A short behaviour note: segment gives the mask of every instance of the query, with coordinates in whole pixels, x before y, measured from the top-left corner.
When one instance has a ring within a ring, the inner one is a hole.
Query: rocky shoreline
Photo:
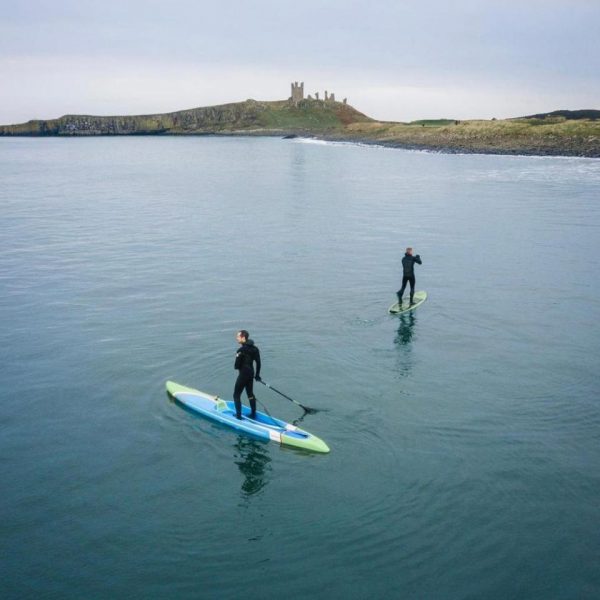
[[[276,137],[285,140],[297,138],[303,138],[328,142],[332,142],[379,146],[387,148],[449,154],[473,154],[519,156],[543,156],[593,158],[600,158],[600,147],[579,147],[575,145],[569,148],[559,146],[553,147],[547,147],[520,145],[516,144],[512,147],[502,147],[493,145],[485,146],[481,145],[475,146],[457,143],[452,145],[432,142],[424,143],[413,143],[402,140],[386,139],[379,139],[367,136],[352,136],[336,134],[318,134],[308,131],[299,131],[292,133],[284,131],[237,131],[235,132],[217,132],[198,134],[199,135],[254,137]]]
[[[523,156],[543,156],[593,158],[600,158],[600,149],[572,148],[546,148],[522,146],[515,145],[511,148],[490,146],[486,147],[481,146],[475,147],[460,144],[448,145],[432,143],[422,144],[409,143],[401,141],[382,140],[378,141],[368,138],[356,138],[321,136],[310,136],[325,141],[332,141],[371,145],[407,150],[449,154],[471,154],[494,155]]]

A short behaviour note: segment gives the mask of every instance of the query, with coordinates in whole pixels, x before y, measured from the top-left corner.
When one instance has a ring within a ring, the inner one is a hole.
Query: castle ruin
[[[304,99],[304,82],[298,84],[298,82],[292,82],[291,85],[291,100],[293,104],[297,105],[300,101]]]
[[[300,101],[304,100],[304,82],[299,83],[297,82],[291,82],[291,95],[290,100],[296,107]],[[326,90],[324,93],[324,102],[335,102],[335,93],[330,93]],[[319,92],[315,92],[315,100],[319,101]],[[343,98],[343,104],[347,104],[347,98]],[[313,100],[312,96],[308,95],[307,100]]]

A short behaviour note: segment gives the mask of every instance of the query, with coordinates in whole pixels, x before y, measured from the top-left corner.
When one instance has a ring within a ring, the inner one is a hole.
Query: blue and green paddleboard
[[[427,297],[427,293],[424,291],[418,291],[414,293],[413,301],[413,305],[410,304],[409,299],[404,299],[402,306],[397,302],[393,304],[389,307],[389,313],[394,314],[401,314],[415,309],[419,306],[425,301]]]
[[[267,441],[273,441],[285,446],[289,446],[319,453],[328,453],[330,450],[326,443],[319,438],[293,425],[277,419],[258,411],[254,420],[250,418],[250,408],[242,405],[242,420],[237,419],[235,415],[235,406],[233,401],[226,401],[216,396],[169,381],[167,381],[166,386],[167,392],[179,403],[197,413],[212,420],[257,438]]]

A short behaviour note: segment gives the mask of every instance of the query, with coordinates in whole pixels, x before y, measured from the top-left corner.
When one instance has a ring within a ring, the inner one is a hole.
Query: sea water
[[[389,598],[500,599],[597,598],[600,594],[600,369],[600,160],[439,154],[275,138],[165,137],[92,138],[0,139],[0,329],[1,585],[3,598]],[[182,410],[164,392],[168,379],[231,399],[236,330],[246,328],[262,352],[264,380],[317,413],[304,416],[298,406],[256,383],[257,399],[269,412],[315,433],[332,447],[329,455],[312,455],[256,441]],[[401,257],[409,245],[424,261],[416,268],[417,288],[428,291],[428,300],[414,312],[400,317],[386,313],[401,282]]]

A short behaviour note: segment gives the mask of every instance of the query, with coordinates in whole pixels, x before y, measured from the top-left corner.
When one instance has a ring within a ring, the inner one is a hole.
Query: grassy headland
[[[243,102],[154,115],[120,116],[67,115],[57,119],[30,121],[24,124],[0,126],[0,136],[84,136],[107,135],[300,135],[324,139],[372,143],[404,148],[451,152],[578,156],[600,157],[600,111],[562,111],[514,119],[457,121],[450,119],[429,120],[406,123],[376,121],[344,103],[308,99],[295,105],[288,101],[261,102],[253,100]]]
[[[523,118],[500,120],[478,120],[439,122],[418,122],[405,124],[372,122],[351,124],[344,130],[344,139],[352,139],[399,147],[449,152],[575,156],[600,157],[600,120],[582,119],[573,120],[562,116],[541,118]]]

